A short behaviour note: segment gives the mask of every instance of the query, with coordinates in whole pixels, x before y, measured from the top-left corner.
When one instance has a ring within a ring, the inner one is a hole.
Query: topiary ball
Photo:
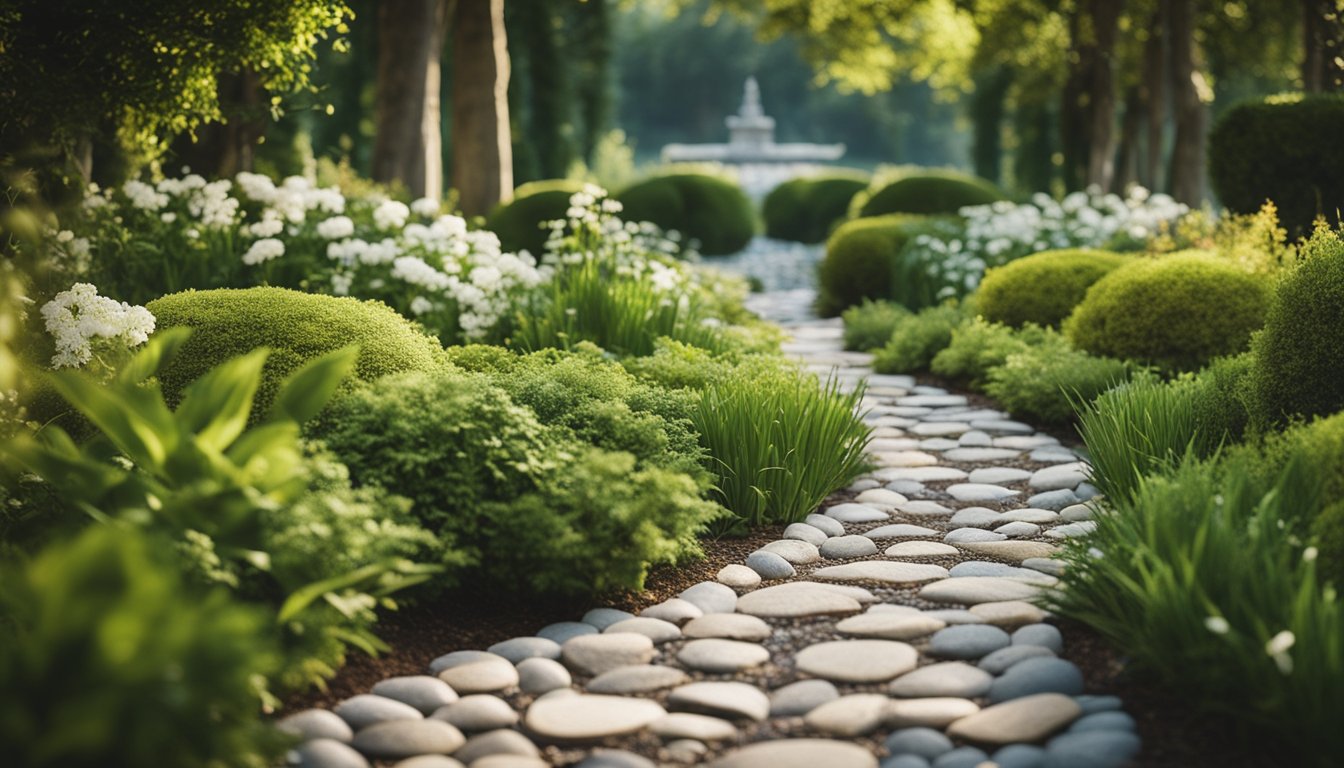
[[[1253,422],[1262,427],[1280,424],[1296,416],[1308,417],[1329,415],[1344,410],[1344,338],[1339,330],[1344,326],[1344,239],[1328,231],[1316,235],[1301,249],[1299,265],[1278,283],[1267,314],[1264,331],[1253,341],[1254,361],[1250,375],[1249,392]]]
[[[819,267],[818,312],[824,316],[836,316],[848,307],[856,305],[867,299],[885,299],[890,295],[895,262],[908,241],[917,234],[917,225],[923,223],[923,217],[893,215],[853,220],[844,224],[836,230],[828,241],[825,257]]]
[[[868,186],[867,176],[859,172],[836,172],[824,175],[790,180],[779,185],[767,195],[763,203],[763,217],[767,237],[806,243],[818,243],[824,241],[837,222],[845,218],[853,196]]]
[[[1057,328],[1083,299],[1091,285],[1128,261],[1126,257],[1111,252],[1096,250],[1059,250],[1039,253],[988,270],[976,294],[977,309],[987,321],[1018,327],[1031,323],[1045,327]]]
[[[650,221],[665,230],[676,230],[684,239],[693,239],[698,242],[700,252],[706,255],[722,255],[734,253],[745,248],[754,234],[756,226],[754,208],[750,200],[738,186],[719,177],[696,173],[679,173],[654,177],[633,185],[614,197],[624,205],[621,219],[632,222]]]
[[[281,381],[304,364],[326,353],[353,344],[360,345],[355,374],[367,382],[388,374],[405,371],[433,371],[442,365],[443,351],[437,340],[381,302],[305,293],[282,288],[262,287],[247,289],[191,290],[166,296],[147,304],[160,328],[186,326],[195,330],[174,359],[159,372],[159,381],[170,404],[178,401],[184,388],[218,364],[259,347],[271,349],[252,411],[254,420],[266,412]]]
[[[530,182],[522,185],[515,190],[513,199],[496,207],[486,220],[486,227],[498,236],[503,250],[509,252],[526,250],[539,257],[551,232],[542,226],[545,222],[566,218],[571,196],[584,188],[583,182],[567,179],[556,179]]]
[[[1138,260],[1117,269],[1093,284],[1074,312],[1063,324],[1064,333],[1076,347],[1096,355],[1129,359],[1173,371],[1196,370],[1216,357],[1238,353],[1247,347],[1252,333],[1262,326],[1270,292],[1262,279],[1203,252],[1183,252],[1158,258]]]
[[[904,176],[871,193],[859,209],[859,216],[866,217],[895,213],[934,214],[956,214],[962,207],[988,204],[1005,199],[1005,195],[989,181],[972,175],[950,171],[931,171],[926,173]]]

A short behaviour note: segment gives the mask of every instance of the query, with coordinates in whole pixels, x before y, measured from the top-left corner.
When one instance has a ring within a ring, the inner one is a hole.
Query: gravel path
[[[867,418],[876,430],[870,449],[877,467],[806,520],[708,581],[634,614],[603,608],[485,649],[444,654],[419,676],[388,679],[328,710],[311,709],[288,716],[279,725],[307,739],[291,755],[292,764],[328,768],[394,765],[400,768],[522,768],[577,765],[589,768],[707,765],[723,768],[1097,768],[1125,765],[1141,747],[1119,699],[1085,689],[1079,668],[1060,657],[1068,640],[1032,600],[1055,583],[1060,564],[1050,558],[1063,538],[1087,534],[1092,524],[1084,464],[1056,439],[956,395],[902,377],[872,375],[867,355],[841,350],[839,323],[809,318],[807,290],[754,296],[754,308],[788,327],[793,337],[785,349],[818,372],[836,371],[849,385],[868,379]]]

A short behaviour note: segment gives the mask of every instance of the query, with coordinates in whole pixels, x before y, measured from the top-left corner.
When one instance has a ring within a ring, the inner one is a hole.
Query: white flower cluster
[[[284,256],[285,248],[283,241],[275,238],[265,238],[255,241],[243,255],[241,260],[248,265],[257,265]]]
[[[146,308],[129,304],[98,295],[95,286],[87,283],[77,283],[68,290],[59,293],[40,309],[46,329],[54,338],[56,350],[51,362],[53,367],[79,367],[89,362],[93,355],[92,342],[96,339],[120,340],[130,348],[144,343],[155,328],[155,318]]]
[[[345,198],[337,188],[319,188],[306,178],[298,176],[287,177],[278,185],[265,175],[244,172],[237,175],[235,179],[243,195],[253,201],[264,205],[275,211],[281,219],[296,224],[304,222],[310,210],[331,214],[342,214],[345,210]]]
[[[550,222],[551,235],[547,242],[543,263],[548,274],[556,270],[594,260],[609,264],[617,275],[634,279],[647,279],[659,292],[670,293],[684,288],[688,276],[677,261],[677,257],[691,262],[699,258],[694,250],[683,247],[679,233],[672,231],[664,232],[651,222],[624,222],[617,215],[622,209],[620,202],[608,198],[606,190],[591,184],[571,197],[566,219]]]

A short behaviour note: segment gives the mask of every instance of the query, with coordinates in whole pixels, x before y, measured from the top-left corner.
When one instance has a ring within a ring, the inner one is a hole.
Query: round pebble
[[[513,664],[500,657],[471,662],[439,672],[439,678],[460,694],[485,693],[505,690],[517,685],[519,681],[518,674]]]
[[[814,526],[804,523],[792,523],[785,528],[782,536],[786,539],[796,539],[810,544],[819,548],[827,539],[827,534]]]
[[[754,743],[734,751],[709,764],[713,768],[761,768],[766,765],[772,768],[817,768],[822,765],[831,768],[877,768],[877,759],[864,747],[848,742],[825,739],[781,739]]]
[[[660,705],[653,701],[629,697],[582,694],[554,700],[540,700],[533,703],[526,713],[525,722],[527,729],[545,739],[560,741],[590,741],[637,731],[667,714]]]
[[[715,582],[702,582],[685,590],[680,594],[681,598],[697,606],[704,614],[719,613],[730,613],[734,611],[737,603],[737,594],[726,585]]]
[[[763,722],[770,714],[770,702],[765,693],[754,686],[738,682],[695,682],[678,687],[669,694],[668,707],[674,710],[687,711],[734,719],[742,718]]]
[[[989,754],[975,747],[965,746],[953,750],[932,761],[932,768],[977,768],[988,760]]]
[[[1063,653],[1063,639],[1059,629],[1053,625],[1037,623],[1022,627],[1014,632],[1011,637],[1012,645],[1032,645],[1045,647],[1057,653]]]
[[[320,738],[304,742],[290,752],[292,757],[290,764],[302,768],[369,768],[369,763],[363,755],[343,742],[326,738]]]
[[[660,603],[647,607],[640,612],[640,617],[657,619],[677,625],[681,625],[693,619],[703,616],[703,611],[693,604],[680,598],[672,598]]]
[[[366,756],[383,759],[396,759],[427,754],[451,754],[465,743],[465,738],[459,730],[446,722],[422,719],[413,721],[409,720],[391,721],[375,724],[360,730],[354,736],[352,746]]]
[[[803,716],[817,707],[840,697],[836,686],[828,681],[812,679],[795,682],[778,689],[769,695],[770,707],[769,713],[771,717],[784,717]]]
[[[983,670],[962,662],[945,662],[924,666],[899,677],[889,685],[888,690],[894,696],[909,698],[936,697],[977,698],[990,690],[993,676]]]
[[[845,530],[842,524],[834,518],[814,513],[807,516],[804,521],[807,524],[817,528],[822,531],[828,536],[839,536],[845,534]],[[906,500],[902,497],[901,501],[895,503],[902,503]]]
[[[371,693],[408,704],[426,715],[435,711],[439,708],[457,701],[458,695],[456,691],[442,680],[429,676],[403,676],[381,680],[372,687]]]
[[[978,743],[998,745],[1019,742],[1036,742],[1068,725],[1081,714],[1081,707],[1067,696],[1051,693],[1025,697],[994,705],[969,716],[957,720],[949,726],[947,732],[950,737]]]
[[[734,613],[735,614],[710,614],[690,621],[682,628],[683,636],[690,638],[721,638],[757,642],[765,640],[771,636],[773,630],[766,622],[754,616]]]
[[[278,721],[275,725],[279,730],[300,737],[304,740],[327,739],[348,743],[353,737],[353,731],[350,725],[338,715],[331,711],[322,709],[307,709],[288,716]]]
[[[637,665],[616,668],[600,674],[588,683],[587,690],[594,693],[625,695],[654,691],[674,687],[688,681],[689,677],[682,670],[664,666]]]
[[[416,720],[423,719],[423,713],[408,704],[381,696],[369,694],[360,694],[338,703],[332,710],[348,723],[353,730],[357,731],[378,723],[399,720]]]
[[[603,630],[603,634],[615,634],[625,632],[644,635],[657,644],[681,638],[681,630],[673,623],[654,618],[642,617],[636,617],[614,623]]]
[[[600,631],[594,626],[580,622],[561,622],[549,625],[538,631],[537,636],[562,645],[570,639],[580,636],[596,634]]]
[[[560,658],[560,645],[556,641],[541,637],[517,637],[490,646],[488,651],[502,657],[516,665],[529,658],[540,658],[554,660]]]
[[[734,640],[712,638],[689,641],[677,654],[677,661],[694,670],[712,673],[726,673],[738,671],[763,664],[771,658],[769,652],[760,645]]]
[[[506,728],[518,722],[518,713],[500,698],[485,694],[476,694],[463,697],[458,701],[443,707],[433,713],[432,719],[444,721],[465,732],[478,732]]]
[[[928,649],[930,655],[944,658],[966,660],[975,660],[1010,644],[1010,636],[1000,628],[986,624],[953,626],[939,631],[932,636]]]
[[[757,575],[757,580],[771,580],[787,578],[794,576],[796,572],[794,566],[778,553],[761,550],[757,550],[748,555],[745,561],[747,567]]]
[[[818,561],[821,557],[817,546],[805,541],[793,539],[783,539],[768,543],[757,551],[776,554],[793,565],[798,565],[812,563]]]
[[[583,674],[594,676],[623,666],[640,665],[650,661],[655,655],[653,641],[645,635],[632,633],[618,633],[574,637],[562,645],[562,659],[566,666]]]
[[[946,623],[940,620],[928,617],[918,612],[908,614],[902,613],[870,612],[860,615],[844,619],[836,624],[836,631],[842,634],[892,640],[912,640],[927,636],[945,627]]]
[[[883,721],[889,699],[885,695],[860,693],[843,696],[814,708],[803,718],[808,727],[831,736],[850,738],[865,735],[877,729]]]
[[[495,755],[507,755],[538,758],[540,753],[535,744],[525,736],[517,731],[509,729],[500,729],[478,734],[469,738],[463,746],[454,753],[454,757],[468,764],[474,765],[483,758]]]
[[[606,630],[610,625],[635,617],[630,612],[611,608],[597,608],[589,610],[580,621],[595,627],[600,632]]]
[[[954,747],[951,741],[941,732],[932,728],[918,727],[903,729],[893,732],[883,744],[892,756],[913,755],[931,760],[951,751]]]
[[[914,668],[918,659],[918,654],[911,646],[900,642],[884,640],[841,640],[814,644],[796,653],[795,661],[799,671],[809,675],[837,682],[860,683],[885,682]]]
[[[753,569],[745,565],[729,564],[720,569],[716,577],[719,582],[733,588],[742,589],[752,589],[760,584],[762,577]]]
[[[981,659],[976,666],[995,676],[1001,674],[1015,665],[1029,659],[1035,658],[1054,657],[1054,653],[1048,649],[1040,646],[1010,646],[990,653]]]
[[[561,663],[545,658],[528,658],[519,663],[517,667],[520,689],[528,695],[537,696],[554,690],[568,688],[573,681],[569,672]]]
[[[1043,768],[1117,768],[1129,764],[1130,759],[1137,754],[1141,746],[1139,738],[1133,733],[1122,731],[1089,731],[1080,733],[1068,733],[1052,739],[1047,746]]]
[[[737,735],[737,727],[723,719],[691,713],[671,713],[650,725],[650,731],[661,738],[666,739],[688,738],[703,742],[731,739]]]
[[[1000,702],[1043,693],[1056,693],[1071,696],[1082,693],[1084,685],[1082,674],[1076,665],[1064,659],[1044,657],[1024,660],[1010,667],[994,681],[989,691],[990,702]]]

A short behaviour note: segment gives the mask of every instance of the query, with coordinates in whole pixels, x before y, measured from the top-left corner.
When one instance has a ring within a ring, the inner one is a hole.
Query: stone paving
[[[1085,689],[1079,669],[1061,656],[1068,642],[1033,599],[1056,583],[1058,541],[1090,531],[1092,489],[1080,458],[1052,437],[964,398],[904,377],[872,375],[867,355],[842,351],[838,323],[808,320],[803,293],[767,297],[770,316],[792,326],[786,350],[820,373],[835,371],[851,386],[867,379],[866,418],[875,430],[870,452],[878,468],[746,560],[636,616],[606,607],[483,650],[452,652],[435,660],[424,676],[389,679],[333,708],[291,714],[278,725],[307,739],[291,753],[291,763],[311,768],[368,768],[370,761],[399,768],[527,768],[552,765],[609,768],[702,765],[725,768],[1100,768],[1125,765],[1140,749],[1133,722],[1117,698]]]

